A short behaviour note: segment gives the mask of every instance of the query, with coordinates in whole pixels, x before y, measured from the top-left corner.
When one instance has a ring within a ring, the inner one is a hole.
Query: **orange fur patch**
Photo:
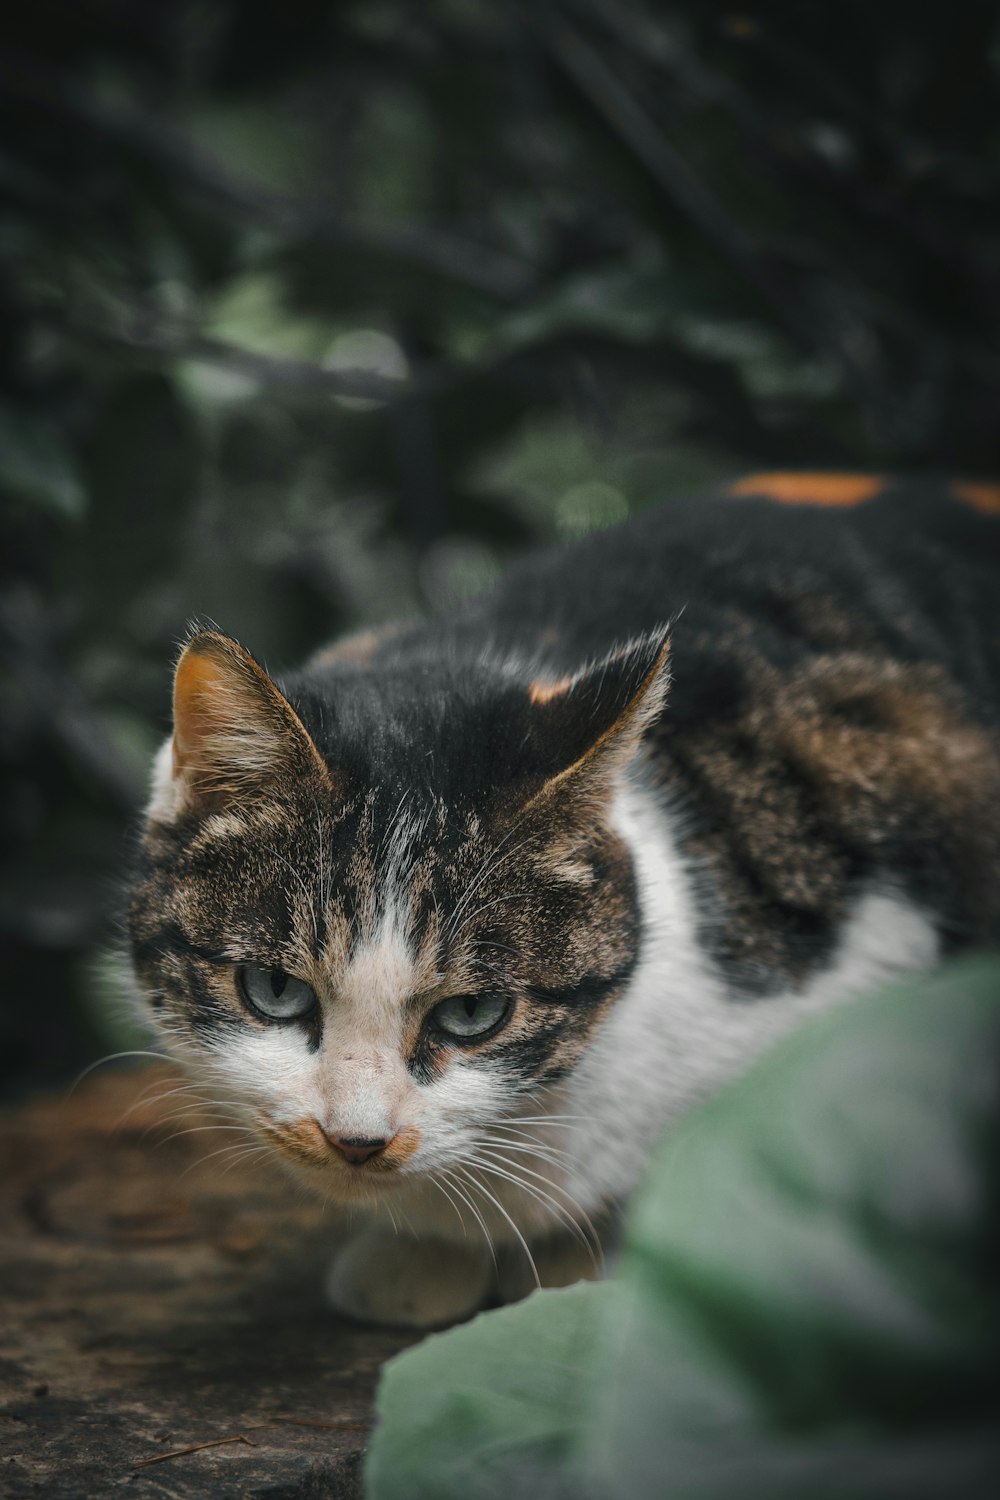
[[[178,663],[174,685],[174,707],[175,729],[173,743],[173,763],[175,776],[181,772],[192,757],[193,749],[213,727],[212,698],[221,676],[218,664],[213,658],[196,650],[185,649]]]
[[[265,1124],[263,1128],[266,1134],[288,1155],[309,1165],[326,1164],[332,1155],[332,1150],[317,1121],[304,1119],[291,1124]]]
[[[308,1118],[292,1123],[264,1124],[264,1131],[284,1153],[309,1165],[344,1165],[343,1160],[327,1139],[317,1121]],[[421,1133],[416,1126],[407,1126],[398,1132],[383,1153],[349,1169],[355,1174],[362,1174],[366,1171],[392,1172],[398,1169],[414,1154],[420,1145]]]
[[[573,678],[568,676],[557,680],[548,681],[540,679],[532,682],[529,686],[529,699],[534,704],[545,704],[565,695],[572,686]]]
[[[401,624],[394,622],[385,626],[366,629],[346,636],[319,650],[311,659],[309,665],[316,667],[343,664],[364,667],[370,664],[379,646],[404,628]]]
[[[864,474],[805,472],[777,472],[751,475],[729,486],[727,492],[730,496],[758,496],[782,503],[838,507],[854,506],[874,497],[884,488],[885,482],[881,476]]]
[[[378,1170],[395,1170],[402,1166],[418,1149],[421,1139],[421,1132],[416,1126],[407,1126],[400,1130],[380,1156],[372,1158],[367,1165]]]
[[[971,506],[984,515],[996,516],[1000,514],[1000,484],[965,482],[955,482],[950,487],[950,495],[961,503]]]

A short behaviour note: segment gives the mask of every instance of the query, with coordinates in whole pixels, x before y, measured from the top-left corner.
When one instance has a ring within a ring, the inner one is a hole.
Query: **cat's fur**
[[[353,638],[275,682],[236,644],[210,631],[192,636],[177,668],[174,739],[161,754],[130,908],[135,964],[155,1025],[213,1098],[225,1102],[325,1195],[356,1210],[329,1277],[333,1304],[357,1317],[440,1324],[531,1285],[594,1273],[592,1247],[632,1188],[660,1131],[803,1016],[958,947],[1000,938],[1000,535],[998,491],[780,475],[642,514],[621,528],[525,561],[490,595],[452,616]],[[241,999],[234,966],[277,967],[312,986],[319,1003],[304,1020],[266,1021]],[[513,1013],[486,1039],[459,1042],[436,1029],[432,1011],[448,996],[506,997]]]

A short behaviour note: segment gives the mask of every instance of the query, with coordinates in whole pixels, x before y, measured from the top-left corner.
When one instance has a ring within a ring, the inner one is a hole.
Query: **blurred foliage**
[[[275,666],[287,665],[337,630],[448,602],[488,583],[519,547],[613,522],[631,509],[761,464],[987,472],[996,464],[1000,253],[997,22],[993,3],[907,8],[795,2],[724,7],[632,0],[347,0],[171,0],[36,0],[0,21],[0,364],[2,868],[0,914],[7,964],[1,1039],[5,1072],[29,1081],[62,1074],[102,1042],[86,1005],[98,991],[86,959],[113,931],[114,893],[151,751],[166,728],[169,662],[189,617],[215,619]]]
[[[997,1423],[1000,1217],[996,1153],[1000,1115],[1000,960],[977,956],[804,1024],[739,1081],[669,1130],[631,1207],[620,1268],[612,1281],[542,1292],[429,1339],[389,1361],[381,1375],[377,1424],[365,1463],[368,1500],[663,1500],[937,1500],[950,1492],[974,1500],[995,1494],[1000,1435]]]

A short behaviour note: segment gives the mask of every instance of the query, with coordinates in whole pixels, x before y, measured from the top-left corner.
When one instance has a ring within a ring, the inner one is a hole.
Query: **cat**
[[[176,666],[173,733],[159,755],[129,906],[134,964],[152,1026],[198,1082],[318,1191],[347,1211],[326,1287],[334,1308],[356,1319],[424,1327],[450,1323],[489,1303],[597,1273],[602,1248],[663,1129],[738,1073],[798,1020],[959,948],[1000,938],[1000,489],[779,474],[640,513],[620,527],[524,560],[489,594],[442,618],[385,627],[324,649],[303,668],[274,679],[238,643],[211,629],[191,634]]]

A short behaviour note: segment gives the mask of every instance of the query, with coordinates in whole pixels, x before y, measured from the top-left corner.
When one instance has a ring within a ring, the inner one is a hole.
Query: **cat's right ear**
[[[614,784],[615,776],[632,761],[645,733],[663,710],[669,686],[669,626],[665,626],[630,640],[571,677],[554,680],[539,679],[530,684],[528,728],[520,754],[533,757],[533,774],[544,783],[532,799],[539,802],[563,791],[585,798],[595,793],[602,797]]]
[[[176,667],[173,695],[173,734],[157,758],[149,817],[167,823],[185,814],[207,814],[297,788],[306,779],[330,784],[329,771],[295,711],[265,671],[240,644],[216,631],[199,631],[185,644]]]

